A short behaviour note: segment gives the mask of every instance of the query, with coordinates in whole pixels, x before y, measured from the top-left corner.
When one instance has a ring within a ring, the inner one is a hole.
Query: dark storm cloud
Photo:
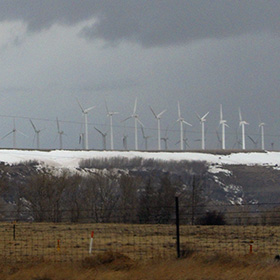
[[[0,20],[21,20],[26,23],[29,31],[38,31],[51,27],[54,23],[72,25],[90,19],[95,18],[97,22],[84,28],[80,33],[93,40],[99,38],[112,43],[117,43],[124,40],[137,42],[145,46],[169,45],[182,43],[193,40],[207,38],[221,38],[249,33],[257,33],[263,31],[267,31],[279,34],[280,18],[280,0],[262,1],[256,1],[202,0],[130,0],[92,1],[56,0],[21,0],[7,1],[1,0]]]

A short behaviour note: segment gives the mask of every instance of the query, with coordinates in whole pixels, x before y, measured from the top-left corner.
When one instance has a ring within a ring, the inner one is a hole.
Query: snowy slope
[[[44,163],[49,166],[63,168],[67,168],[71,169],[79,167],[79,162],[84,159],[99,158],[122,157],[129,158],[140,157],[144,159],[151,159],[168,161],[171,160],[179,161],[183,160],[192,161],[204,161],[209,164],[224,165],[249,165],[276,166],[280,166],[280,152],[272,152],[232,153],[227,155],[193,152],[151,152],[129,151],[75,151],[55,150],[51,151],[21,150],[4,150],[0,150],[0,161],[9,164],[16,164],[22,162],[35,160]]]

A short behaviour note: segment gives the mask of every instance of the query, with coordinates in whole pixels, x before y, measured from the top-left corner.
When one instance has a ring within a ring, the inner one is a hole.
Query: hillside
[[[136,188],[138,193],[140,189],[144,189],[146,183],[151,181],[154,188],[158,190],[164,178],[168,178],[171,184],[176,185],[176,192],[186,191],[190,192],[194,174],[203,181],[202,191],[203,199],[212,205],[237,204],[278,203],[280,192],[279,186],[280,176],[280,152],[224,152],[220,153],[214,152],[171,152],[99,151],[39,151],[17,150],[0,150],[0,168],[2,175],[1,185],[4,190],[2,194],[6,220],[8,212],[15,213],[18,208],[18,201],[26,201],[26,196],[22,193],[21,188],[26,191],[32,185],[31,180],[39,174],[50,174],[57,176],[67,171],[72,176],[90,176],[94,174],[109,174],[115,178],[125,176],[133,179],[128,185]],[[120,189],[116,189],[115,193],[110,190],[112,196],[119,196]],[[108,188],[113,188],[115,184],[109,184]],[[67,197],[70,202],[74,198]],[[124,183],[118,183],[119,188]],[[15,214],[10,214],[10,219]],[[25,207],[29,203],[28,198]]]

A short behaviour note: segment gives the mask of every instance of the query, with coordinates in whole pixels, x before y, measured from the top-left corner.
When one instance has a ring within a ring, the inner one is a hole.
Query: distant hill
[[[193,175],[201,176],[203,180],[203,194],[209,203],[216,204],[270,203],[279,202],[280,192],[280,152],[231,152],[227,151],[187,152],[166,152],[116,151],[51,151],[19,150],[0,150],[1,185],[7,185],[8,189],[1,193],[5,211],[15,211],[17,207],[17,202],[20,198],[18,191],[18,186],[28,186],[31,177],[41,173],[57,175],[66,170],[71,174],[78,174],[82,176],[108,170],[117,174],[124,174],[134,177],[138,177],[146,181],[151,177],[157,184],[163,176],[169,175],[172,182],[182,181],[182,185],[188,186],[192,184]]]

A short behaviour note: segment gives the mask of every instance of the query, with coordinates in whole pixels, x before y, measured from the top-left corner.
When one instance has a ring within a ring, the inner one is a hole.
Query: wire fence
[[[274,255],[279,253],[280,243],[280,217],[279,204],[245,205],[225,205],[205,208],[199,207],[185,207],[177,205],[177,212],[175,204],[170,215],[170,208],[162,209],[160,213],[168,216],[161,219],[152,215],[140,223],[138,218],[134,217],[135,223],[129,215],[125,221],[122,211],[115,211],[111,215],[111,220],[104,220],[100,215],[98,223],[90,211],[80,223],[72,223],[67,219],[58,223],[50,222],[35,222],[25,213],[20,213],[25,218],[16,222],[3,220],[0,224],[0,259],[4,262],[23,262],[39,260],[45,260],[59,262],[73,262],[82,260],[86,257],[95,255],[108,251],[119,252],[134,260],[145,260],[161,258],[173,258],[195,252],[210,254],[220,252],[241,255],[255,253],[255,254]],[[62,217],[68,217],[69,210],[61,211]],[[9,219],[17,214],[9,214]],[[47,216],[48,212],[43,214]]]

